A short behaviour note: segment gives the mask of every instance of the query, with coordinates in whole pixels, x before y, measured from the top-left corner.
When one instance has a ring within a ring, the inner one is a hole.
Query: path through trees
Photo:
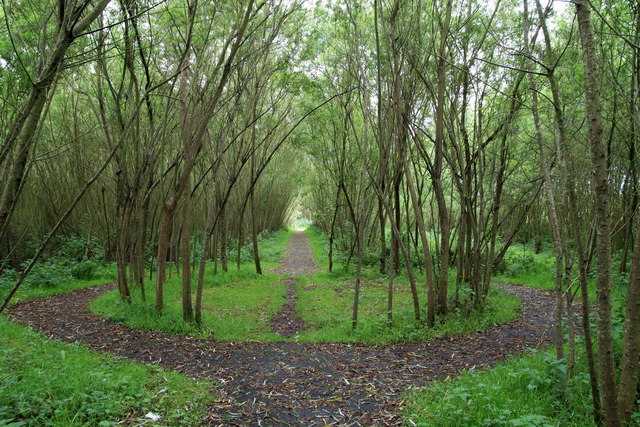
[[[522,299],[523,306],[517,319],[507,324],[494,326],[484,332],[460,337],[437,339],[422,343],[389,345],[384,347],[323,343],[281,342],[271,343],[249,342],[224,342],[132,329],[120,324],[114,324],[88,311],[87,307],[95,298],[114,287],[110,284],[17,305],[10,309],[12,317],[55,339],[71,342],[80,342],[97,351],[105,351],[139,361],[158,364],[197,377],[211,378],[218,386],[216,391],[222,396],[210,410],[207,423],[229,425],[262,422],[271,425],[291,423],[302,425],[324,425],[331,422],[348,423],[356,421],[366,425],[399,423],[399,397],[405,391],[433,380],[457,374],[466,369],[478,369],[490,366],[512,354],[549,344],[552,339],[553,295],[547,292],[517,285],[504,285],[505,289]],[[280,271],[289,274],[310,273],[315,267],[306,236],[299,233],[292,239]]]
[[[297,316],[295,308],[297,300],[296,287],[298,279],[294,277],[315,272],[318,268],[313,256],[308,238],[303,231],[295,231],[289,243],[281,266],[275,271],[279,273],[294,276],[284,280],[287,283],[286,302],[282,310],[271,319],[272,327],[272,331],[285,337],[292,337],[304,329],[304,322]]]

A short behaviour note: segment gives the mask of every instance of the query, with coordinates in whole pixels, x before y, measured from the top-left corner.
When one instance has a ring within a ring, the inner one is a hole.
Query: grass
[[[289,340],[271,332],[270,318],[283,307],[286,289],[281,276],[267,272],[262,275],[254,274],[250,253],[238,272],[233,265],[228,273],[213,274],[208,264],[203,300],[203,325],[199,330],[193,323],[184,321],[182,317],[180,277],[175,275],[165,284],[165,309],[159,314],[153,306],[154,286],[152,282],[147,283],[147,303],[135,296],[131,304],[121,303],[116,290],[94,301],[91,310],[113,321],[122,322],[132,327],[227,340],[338,342],[381,345],[386,343],[419,341],[437,337],[459,335],[481,331],[497,323],[507,322],[516,316],[520,305],[518,299],[498,290],[492,290],[485,308],[477,311],[454,310],[445,316],[439,317],[433,327],[415,321],[412,301],[407,278],[399,275],[394,294],[394,324],[390,327],[387,321],[386,284],[374,267],[366,269],[361,293],[359,322],[356,332],[351,329],[351,313],[353,301],[353,273],[338,264],[332,274],[322,270],[310,276],[300,278],[297,286],[298,300],[296,310],[308,327],[297,336]],[[265,270],[277,266],[275,262],[283,253],[291,232],[281,232],[261,241],[261,253],[265,258]],[[326,269],[326,237],[316,229],[310,227],[307,231],[316,258],[322,269]],[[418,275],[420,283],[425,280]]]
[[[135,292],[131,304],[123,303],[120,299],[117,291],[109,292],[93,302],[91,310],[113,321],[122,322],[130,327],[161,331],[177,334],[190,334],[222,340],[242,340],[271,341],[282,340],[280,336],[270,332],[270,318],[280,310],[285,301],[284,297],[286,289],[281,276],[266,270],[277,268],[277,260],[282,257],[291,232],[281,231],[261,240],[261,262],[264,273],[257,275],[249,253],[239,271],[234,264],[230,264],[228,273],[220,272],[214,275],[211,263],[207,264],[203,295],[203,325],[198,329],[194,323],[182,319],[181,277],[175,274],[165,282],[164,293],[165,306],[161,314],[154,308],[155,292],[155,281],[147,281],[145,285],[147,292],[147,301],[142,301],[139,292]]]
[[[497,282],[504,282],[520,284],[546,290],[555,290],[555,256],[548,250],[535,253],[533,245],[529,244],[515,244],[509,248],[505,256],[504,261],[505,267],[502,273],[494,274],[493,280]],[[591,277],[588,278],[589,299],[591,303],[596,300],[595,280]],[[577,286],[577,273],[576,267],[574,264],[575,286]],[[576,299],[580,299],[579,293]]]
[[[47,297],[109,282],[116,280],[114,265],[108,265],[99,268],[93,278],[89,279],[81,279],[65,278],[50,284],[47,282],[46,284],[40,283],[36,280],[31,280],[22,284],[12,299],[9,305],[12,305],[35,299]],[[9,291],[13,285],[14,280],[6,278],[5,280],[0,280],[0,296],[4,297]]]
[[[156,330],[177,334],[191,334],[223,340],[275,340],[278,336],[270,332],[269,320],[282,306],[284,302],[285,286],[280,277],[273,273],[266,272],[262,275],[256,274],[251,265],[243,264],[240,271],[235,271],[235,266],[227,273],[219,273],[215,276],[209,270],[203,293],[203,325],[198,329],[194,323],[182,319],[181,278],[175,275],[166,282],[164,290],[164,307],[161,314],[154,309],[155,289],[153,281],[146,281],[147,301],[142,301],[137,291],[130,304],[122,302],[117,290],[106,294],[94,301],[91,307],[92,311],[105,317],[112,321],[121,322],[133,328]]]
[[[71,280],[63,282],[55,286],[42,287],[32,286],[22,286],[15,294],[11,301],[11,305],[35,299],[47,297],[97,285],[106,283],[113,280],[111,277],[102,277],[89,280]],[[5,289],[2,289],[3,293]]]
[[[144,415],[149,412],[162,416],[159,423],[168,425],[196,423],[212,398],[211,384],[204,381],[194,381],[183,375],[154,366],[132,363],[109,355],[96,353],[83,347],[49,340],[23,326],[0,317],[0,425],[115,425],[122,420],[134,424],[145,424]]]
[[[322,232],[312,226],[307,231],[315,258],[322,270],[308,277],[301,278],[298,287],[298,313],[305,320],[307,327],[299,336],[300,341],[323,341],[376,344],[377,345],[398,342],[422,341],[433,338],[466,334],[484,330],[496,323],[504,323],[514,319],[521,304],[517,298],[495,288],[491,291],[485,307],[479,311],[453,310],[445,316],[438,317],[435,324],[431,327],[415,321],[413,305],[408,279],[405,274],[401,274],[396,278],[394,290],[394,322],[390,327],[387,320],[387,279],[379,274],[377,267],[364,267],[359,309],[359,319],[356,331],[351,330],[351,316],[354,296],[353,271],[346,269],[338,261],[334,266],[333,272],[329,274],[327,256],[328,240]],[[416,278],[419,288],[421,303],[425,302],[424,276],[416,270]],[[455,272],[449,276],[453,282],[455,276]],[[423,306],[421,318],[426,317]],[[450,292],[454,293],[454,287],[450,286]]]
[[[96,353],[84,347],[46,339],[28,328],[10,321],[4,316],[0,316],[0,426],[41,425],[115,425],[120,422],[139,425],[151,423],[143,417],[149,412],[162,416],[157,425],[198,424],[207,404],[213,401],[212,384],[206,381],[195,381],[183,375],[154,366],[129,362],[109,355]],[[11,304],[54,295],[115,280],[114,265],[92,267],[94,278],[85,280],[71,278],[66,265],[60,267],[58,262],[46,262],[35,269],[36,273],[16,292]],[[4,295],[13,284],[14,277],[7,275],[0,279],[0,294]]]
[[[415,389],[406,394],[403,412],[407,425],[452,427],[457,426],[575,426],[585,427],[594,425],[592,414],[589,380],[582,354],[578,354],[577,370],[567,389],[563,389],[559,379],[565,373],[564,366],[556,362],[553,352],[549,350],[538,354],[514,357],[489,370],[479,372],[467,371],[453,379],[435,382],[426,388]],[[571,390],[568,402],[562,398],[564,392]]]
[[[0,318],[0,357],[8,362],[0,364],[0,426],[16,420],[36,424],[108,424],[113,421],[142,423],[141,417],[148,411],[162,415],[165,424],[196,423],[206,401],[191,398],[208,395],[210,384],[194,382],[182,376],[153,367],[128,363],[112,357],[95,354],[79,346],[48,341],[24,328]],[[489,370],[464,372],[460,376],[406,392],[403,413],[407,424],[427,426],[492,425],[531,426],[593,426],[589,384],[582,349],[578,344],[576,373],[566,389],[559,380],[565,369],[549,351],[512,358]],[[297,310],[308,326],[295,340],[379,344],[426,340],[431,338],[471,333],[514,318],[520,304],[516,298],[496,289],[491,290],[486,307],[478,311],[454,310],[430,328],[415,321],[407,276],[402,274],[397,277],[394,292],[394,323],[389,327],[386,314],[386,282],[372,262],[364,269],[358,328],[352,332],[350,320],[353,300],[353,268],[344,268],[338,254],[333,273],[327,273],[327,238],[315,228],[306,230],[321,271],[299,280]],[[182,320],[180,277],[175,275],[165,285],[165,311],[158,315],[153,307],[153,283],[147,283],[148,303],[135,298],[131,305],[121,303],[115,291],[94,302],[93,309],[112,320],[123,322],[131,326],[177,333],[188,333],[225,340],[285,341],[270,331],[269,318],[283,306],[285,289],[281,277],[268,272],[261,276],[254,274],[250,250],[243,248],[241,269],[237,272],[233,262],[228,273],[213,274],[209,264],[204,294],[204,327],[200,329]],[[515,245],[505,257],[505,272],[494,279],[501,281],[524,284],[544,289],[554,289],[553,257],[547,252],[536,254],[527,245]],[[260,244],[264,270],[276,267],[290,236],[289,232],[281,232],[262,239]],[[88,281],[72,280],[55,287],[30,285],[21,290],[20,300],[50,295],[99,283],[105,279]],[[614,277],[614,311],[620,315],[626,281],[625,274]],[[424,303],[424,278],[417,274],[421,298]],[[596,295],[590,279],[591,296]],[[570,392],[567,402],[561,398]]]
[[[377,345],[398,342],[422,341],[433,338],[466,334],[478,331],[482,331],[496,323],[504,323],[514,318],[520,306],[520,300],[497,289],[491,291],[485,308],[477,311],[454,310],[445,316],[439,316],[432,327],[415,321],[411,294],[407,285],[399,283],[394,290],[394,322],[390,327],[387,320],[387,283],[369,279],[363,282],[359,306],[359,320],[357,330],[351,331],[351,314],[354,292],[352,280],[344,280],[340,278],[331,278],[328,273],[317,273],[310,277],[302,279],[298,285],[298,311],[308,327],[300,334],[299,339],[305,341],[322,341],[375,344]],[[426,314],[422,311],[423,319]]]
[[[502,426],[594,426],[593,411],[587,366],[582,342],[576,344],[577,351],[575,373],[568,386],[563,386],[560,380],[566,373],[565,365],[556,361],[554,352],[550,350],[524,356],[514,357],[492,369],[480,372],[465,372],[454,379],[435,382],[427,387],[416,389],[406,394],[403,414],[407,424],[422,426],[474,426],[481,425]],[[554,276],[555,260],[549,252],[536,253],[526,245],[515,245],[505,257],[507,267],[504,274],[497,276],[495,280],[523,284],[534,287],[551,290],[555,289]],[[619,356],[622,351],[622,332],[623,310],[627,279],[626,275],[615,273],[613,279],[614,341],[615,352]],[[590,301],[595,299],[595,280],[589,278]],[[640,414],[635,413],[632,425],[640,425]]]

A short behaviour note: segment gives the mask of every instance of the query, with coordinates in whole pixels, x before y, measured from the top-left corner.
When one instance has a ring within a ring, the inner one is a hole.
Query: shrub
[[[87,260],[79,263],[74,266],[71,271],[71,274],[73,278],[81,280],[89,280],[94,278],[98,266],[96,262],[91,260]]]
[[[36,263],[25,280],[25,285],[35,287],[53,287],[62,282],[67,281],[71,278],[70,268],[60,262],[51,261]]]

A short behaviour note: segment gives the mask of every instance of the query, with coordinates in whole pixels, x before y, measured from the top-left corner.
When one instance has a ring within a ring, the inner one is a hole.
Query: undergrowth
[[[143,417],[150,412],[162,417],[157,423],[169,425],[198,423],[205,410],[205,406],[212,401],[212,385],[205,381],[194,381],[183,375],[154,366],[133,363],[105,354],[95,353],[82,346],[63,343],[46,339],[25,327],[0,317],[0,425],[14,426],[29,425],[94,425],[107,426],[121,423],[141,425],[151,421]]]
[[[37,298],[45,297],[116,280],[116,269],[114,263],[107,263],[103,261],[104,256],[96,239],[87,240],[74,237],[57,236],[52,242],[50,250],[34,266],[12,299],[10,304],[15,304]],[[21,273],[30,261],[28,260],[13,268],[6,268],[0,269],[0,297],[5,297],[13,286]],[[34,253],[39,242],[35,240],[28,245]]]
[[[540,353],[514,357],[489,370],[479,372],[467,371],[455,378],[432,383],[427,387],[415,389],[405,395],[403,414],[407,425],[448,427],[467,426],[575,426],[585,427],[594,425],[592,411],[589,380],[582,352],[578,353],[577,369],[567,388],[562,387],[559,378],[566,374],[566,365],[557,362],[553,350]]]

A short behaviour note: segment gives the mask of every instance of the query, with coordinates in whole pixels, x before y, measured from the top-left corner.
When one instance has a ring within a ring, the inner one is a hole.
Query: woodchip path
[[[433,380],[455,375],[465,369],[477,369],[490,366],[510,355],[548,344],[552,337],[553,298],[549,292],[515,285],[505,285],[505,289],[523,300],[522,308],[518,318],[507,324],[493,326],[483,332],[459,337],[435,339],[428,342],[379,346],[352,345],[331,343],[277,342],[225,342],[132,329],[120,324],[112,323],[88,311],[88,304],[115,285],[108,284],[16,305],[10,311],[13,318],[52,338],[70,342],[80,342],[95,350],[107,352],[141,362],[154,363],[197,377],[204,377],[212,379],[221,398],[210,410],[204,425],[392,425],[400,423],[400,398],[402,393]],[[316,269],[306,236],[298,232],[293,237],[279,272],[291,275],[308,274]],[[281,319],[272,319],[273,325],[291,318],[292,310]]]

